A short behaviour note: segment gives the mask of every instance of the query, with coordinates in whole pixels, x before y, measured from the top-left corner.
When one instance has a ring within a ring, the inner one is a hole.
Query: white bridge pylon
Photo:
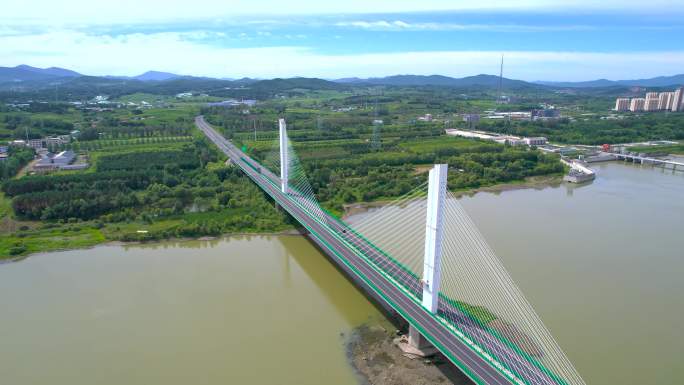
[[[426,222],[425,251],[422,283],[423,289],[422,304],[426,309],[432,313],[437,313],[441,280],[441,265],[442,243],[444,228],[444,210],[446,195],[448,164],[437,164],[429,171]]]
[[[284,118],[280,118],[278,122],[279,124],[279,136],[280,158],[280,169],[281,189],[282,193],[287,194],[288,192],[289,166],[288,152],[287,139],[286,126],[286,122]]]

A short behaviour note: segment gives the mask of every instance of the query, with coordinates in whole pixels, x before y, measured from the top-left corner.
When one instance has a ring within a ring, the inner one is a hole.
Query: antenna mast
[[[497,103],[502,103],[502,90],[503,70],[503,63],[504,57],[503,53],[501,57],[500,70],[500,74],[498,92],[498,98]]]

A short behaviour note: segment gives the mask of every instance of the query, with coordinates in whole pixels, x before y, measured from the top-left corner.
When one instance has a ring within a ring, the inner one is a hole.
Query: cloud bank
[[[505,56],[505,76],[528,80],[582,80],[601,77],[611,79],[632,78],[636,72],[643,76],[655,76],[681,72],[684,61],[684,50],[649,52],[610,52],[517,51],[499,52],[472,50],[451,51],[447,50],[349,54],[322,54],[302,45],[242,48],[218,47],[202,43],[202,39],[216,32],[198,31],[120,34],[116,35],[96,35],[70,30],[55,30],[48,32],[26,35],[6,34],[0,37],[0,59],[4,65],[16,65],[26,63],[37,66],[62,66],[93,75],[133,75],[150,69],[202,76],[227,77],[276,77],[309,76],[332,78],[354,76],[367,77],[406,73],[463,76],[485,73],[493,74],[497,73],[501,53]]]

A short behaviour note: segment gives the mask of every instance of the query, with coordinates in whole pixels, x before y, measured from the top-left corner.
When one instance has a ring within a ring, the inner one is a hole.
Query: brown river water
[[[106,245],[92,249],[39,254],[17,262],[0,265],[0,385],[161,384],[352,384],[359,383],[345,356],[344,336],[362,323],[387,323],[377,309],[305,239],[298,236],[242,236],[213,241],[164,242],[152,245]],[[633,384],[668,385],[684,383],[684,261],[684,175],[616,163],[594,165],[599,177],[590,185],[552,187],[477,194],[460,201],[589,385]]]

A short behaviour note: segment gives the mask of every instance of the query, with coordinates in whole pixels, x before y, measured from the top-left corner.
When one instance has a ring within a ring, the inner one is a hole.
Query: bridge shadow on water
[[[343,276],[364,297],[390,322],[392,326],[403,333],[408,333],[408,322],[389,306],[362,281],[339,266],[336,261],[329,257],[326,251],[322,249],[307,236],[303,236],[325,259],[318,259],[302,256],[296,244],[298,240],[296,235],[291,237],[281,237],[280,240],[287,254],[285,264],[291,257],[315,284],[321,292],[346,320],[348,324],[359,327],[358,320],[350,319],[345,310],[353,306],[352,301],[357,300],[352,297],[339,295],[340,287],[339,281],[326,279],[320,273],[322,264],[328,264]],[[464,385],[472,383],[459,369],[440,353],[434,358],[438,364],[434,366],[453,384]],[[374,322],[374,319],[367,319],[365,323]],[[286,280],[291,279],[286,276]]]

